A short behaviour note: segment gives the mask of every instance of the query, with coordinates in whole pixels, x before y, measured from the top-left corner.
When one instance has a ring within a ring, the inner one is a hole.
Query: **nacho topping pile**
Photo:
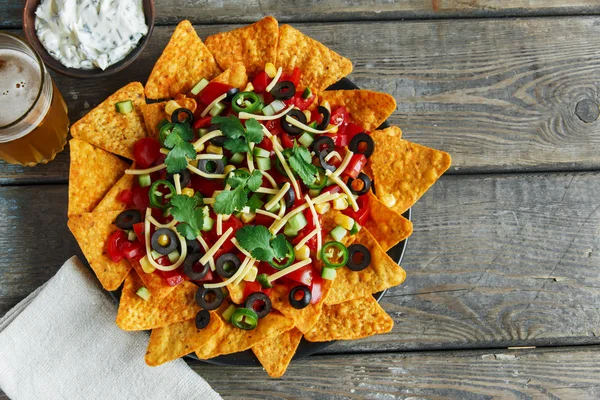
[[[376,130],[396,108],[394,99],[386,94],[364,90],[324,90],[352,71],[351,62],[298,31],[269,17],[249,26],[208,37],[204,45],[188,21],[180,23],[155,66],[145,87],[135,82],[119,90],[72,127],[69,197],[69,226],[105,289],[116,291],[124,280],[116,324],[126,330],[152,330],[145,362],[155,366],[193,352],[202,359],[251,349],[271,376],[282,376],[301,340],[320,341],[361,338],[390,331],[394,323],[371,295],[404,282],[405,272],[385,253],[412,233],[412,223],[401,216],[451,164],[448,154],[402,140],[399,127]],[[110,152],[135,161],[131,167]],[[144,97],[163,101],[147,103]]]

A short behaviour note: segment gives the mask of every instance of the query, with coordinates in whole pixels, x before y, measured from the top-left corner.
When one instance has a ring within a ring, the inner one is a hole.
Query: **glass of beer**
[[[69,125],[66,105],[60,93],[53,82],[39,55],[22,39],[11,34],[0,32],[0,158],[10,163],[31,166],[53,160],[57,153],[63,150],[66,143]]]

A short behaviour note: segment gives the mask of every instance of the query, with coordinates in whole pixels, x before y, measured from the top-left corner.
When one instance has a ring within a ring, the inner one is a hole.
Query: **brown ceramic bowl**
[[[70,77],[81,78],[93,78],[104,77],[113,74],[122,70],[132,63],[136,59],[146,46],[153,32],[155,15],[154,0],[142,0],[145,17],[145,21],[149,29],[147,35],[141,39],[137,46],[122,60],[104,70],[99,68],[88,70],[68,68],[63,65],[49,54],[38,39],[35,29],[35,12],[41,0],[26,0],[23,15],[23,29],[26,37],[30,44],[38,53],[46,66],[57,72]]]

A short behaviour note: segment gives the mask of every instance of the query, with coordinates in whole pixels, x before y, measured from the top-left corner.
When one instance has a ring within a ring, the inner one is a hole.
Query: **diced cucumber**
[[[138,180],[140,187],[147,187],[151,185],[151,179],[150,174],[144,174],[138,176]]]
[[[133,110],[133,104],[131,100],[127,100],[125,101],[117,102],[115,105],[117,112],[118,112],[122,114],[128,114],[132,112]]]
[[[207,79],[203,78],[191,89],[191,93],[195,95],[199,94],[208,84],[209,82]]]
[[[210,217],[209,212],[209,207],[207,206],[206,205],[203,209],[204,218],[203,223],[202,230],[207,232],[212,230],[212,229],[214,225],[214,220]]]
[[[275,113],[277,113],[285,109],[287,106],[283,101],[279,100],[275,100],[269,105],[271,106]]]
[[[305,132],[299,137],[298,142],[300,143],[304,146],[308,148],[310,147],[314,140],[313,136],[309,133],[307,132]]]
[[[255,161],[256,161],[257,165],[257,169],[261,171],[266,171],[270,170],[272,166],[270,158],[257,157]]]
[[[323,279],[330,280],[334,280],[336,276],[336,269],[332,268],[331,268],[326,267],[322,268],[322,273],[321,275]]]
[[[293,216],[289,219],[286,225],[291,231],[296,231],[296,232],[302,229],[309,224],[302,212],[299,212]]]
[[[151,258],[152,256],[153,260],[157,260],[158,258],[162,257],[162,255],[156,251],[154,250],[151,251]]]
[[[220,114],[225,110],[226,106],[221,102],[217,102],[211,109],[208,113],[212,116],[216,116]]]
[[[281,207],[281,203],[282,202],[278,201],[269,209],[266,210],[273,213],[274,213],[279,211]],[[274,197],[274,195],[270,195],[272,196],[269,196],[267,202]]]
[[[360,231],[361,227],[356,221],[355,221],[353,226],[351,230],[349,231],[350,235],[354,235]]]
[[[149,290],[145,287],[141,286],[143,287],[139,288],[136,292],[136,296],[137,295],[143,299],[143,300],[148,301],[151,296],[151,294]]]
[[[128,240],[131,241],[135,241],[137,238],[137,236],[135,232],[136,231],[130,230],[128,232]]]
[[[330,234],[334,240],[339,242],[340,241],[345,237],[348,232],[347,230],[340,226],[336,226],[330,233]]]
[[[255,147],[254,148],[254,156],[259,157],[267,158],[270,157],[270,152],[257,146]]]
[[[252,212],[248,213],[241,213],[240,220],[241,218],[242,222],[248,224],[253,221],[256,216],[256,213]]]
[[[287,223],[284,228],[284,234],[289,237],[294,237],[298,235],[298,230],[295,230],[291,228],[290,227]]]
[[[262,108],[264,109],[260,110],[262,111],[263,115],[268,116],[273,116],[275,113],[271,105],[268,105]]]
[[[229,161],[231,163],[237,165],[241,163],[241,162],[245,160],[245,156],[244,153],[234,153],[231,157]]]
[[[174,251],[168,254],[168,258],[172,264],[178,261],[180,257],[180,254],[178,250],[174,250]]]
[[[236,306],[232,304],[223,312],[221,316],[225,321],[229,322],[231,319],[231,317],[236,310],[237,308]]]

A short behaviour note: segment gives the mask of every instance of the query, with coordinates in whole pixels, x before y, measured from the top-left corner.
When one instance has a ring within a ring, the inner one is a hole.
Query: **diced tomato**
[[[210,126],[212,117],[210,115],[196,120],[195,121],[193,125],[193,128],[196,129],[206,128],[206,127]]]
[[[349,143],[349,141],[347,135],[343,134],[335,133],[336,134],[328,133],[323,135],[330,137],[333,141],[336,147],[346,147]]]
[[[243,294],[243,300],[245,301],[250,294],[257,292],[261,292],[262,288],[261,284],[260,283],[255,281],[256,282],[245,282]]]
[[[323,118],[321,114],[319,112],[317,108],[316,108],[311,111],[311,122],[314,121],[316,121],[318,125],[319,124],[322,122]]]
[[[281,142],[282,146],[287,149],[288,148],[293,148],[294,144],[293,140],[291,138],[287,133],[282,130],[280,134]]]
[[[344,106],[340,106],[332,110],[331,114],[330,123],[338,126],[338,130],[337,135],[341,135],[345,134],[348,122],[348,111]]]
[[[308,265],[286,275],[287,278],[296,282],[298,282],[310,287],[313,281],[313,269],[311,264]]]
[[[320,274],[316,269],[314,273],[311,286],[311,299],[310,303],[312,304],[316,304],[321,300],[322,296],[322,291],[323,279]]]
[[[258,269],[258,274],[264,274],[271,275],[277,272],[279,272],[269,264],[266,262],[260,262],[257,267]]]
[[[140,222],[133,225],[133,229],[138,239],[142,245],[145,245],[145,226],[144,222]]]
[[[140,241],[137,240],[133,242],[127,241],[123,242],[121,251],[123,256],[128,259],[132,259],[136,258],[138,259],[143,257],[144,247]]]
[[[132,202],[133,206],[139,210],[145,211],[149,206],[149,187],[143,187],[136,186],[132,188]]]
[[[293,74],[283,74],[281,77],[280,81],[289,81],[293,83],[297,87],[299,84],[302,73],[300,69],[301,68],[295,67],[292,73]]]
[[[365,165],[367,160],[364,154],[354,154],[350,160],[349,164],[343,172],[343,175],[348,176],[352,178],[356,178],[362,170]]]
[[[312,103],[313,103],[316,97],[314,94],[313,94],[306,99],[302,98],[302,93],[296,92],[296,94],[290,99],[284,101],[284,102],[287,106],[292,105],[293,105],[302,111],[303,111],[309,108]]]
[[[321,192],[321,194],[325,194],[326,193],[330,194],[337,193],[341,193],[342,191],[341,187],[336,184],[324,188]]]
[[[263,288],[265,289],[261,289],[261,290],[265,295],[270,296],[271,293],[273,289],[271,288]]]
[[[361,226],[365,225],[370,215],[370,209],[368,195],[363,195],[358,197],[356,201],[359,207],[359,211],[355,211],[350,207],[343,211],[344,214],[352,218]]]
[[[271,152],[273,151],[273,144],[271,140],[268,137],[264,136],[262,141],[258,144],[258,147],[268,151]]]
[[[142,168],[147,168],[151,166],[153,162],[157,159],[160,154],[160,150],[161,146],[159,142],[153,138],[147,137],[145,138],[141,138],[135,142],[133,152],[137,167]]]
[[[168,286],[176,286],[184,282],[184,277],[182,273],[176,269],[171,271],[165,271],[157,270],[158,274],[165,280]],[[161,259],[165,258],[169,259],[165,256],[158,258],[157,262],[161,265],[160,262]]]
[[[195,280],[194,282],[204,283],[208,282],[212,282],[214,280],[214,276],[212,271],[209,269],[206,274],[203,278],[199,280]]]
[[[310,209],[311,208],[304,210],[304,215],[308,223],[306,227],[302,230],[306,229],[309,233],[315,229],[316,227],[314,220],[313,215]],[[317,218],[320,223],[322,219],[322,217],[317,212]]]
[[[111,234],[108,240],[107,247],[107,252],[110,259],[114,262],[119,262],[124,259],[123,251],[122,253],[124,243],[129,241],[127,239],[127,234],[121,230],[117,230]]]
[[[256,75],[252,81],[252,84],[256,93],[263,93],[272,80],[267,74],[264,70]]]
[[[162,256],[155,260],[157,264],[161,265],[162,266],[167,266],[172,265],[171,261],[169,260],[168,256],[164,255],[166,256]]]
[[[312,232],[305,228],[301,230],[297,236],[291,240],[291,242],[294,246],[296,245],[301,241],[310,233]],[[315,235],[311,239],[310,238],[306,244],[312,252],[317,250],[317,236]]]
[[[224,185],[222,180],[218,180],[208,179],[201,177],[195,174],[192,174],[191,181],[191,186],[195,191],[199,191],[203,196],[208,197],[212,197],[214,190],[222,190]]]
[[[348,122],[345,133],[348,137],[349,142],[356,134],[365,132],[365,130],[361,127],[360,126],[353,123]]]
[[[117,195],[117,199],[121,202],[126,204],[129,207],[133,205],[132,200],[132,196],[133,194],[131,189],[124,189]]]
[[[200,101],[206,105],[210,104],[217,98],[232,89],[233,87],[227,84],[219,82],[210,82],[200,93],[198,97]]]
[[[232,243],[231,239],[235,237],[235,233],[244,225],[239,219],[232,215],[227,221],[222,221],[222,232],[225,233],[230,227],[234,229],[228,240],[226,240],[215,255],[215,260],[222,254],[230,251],[236,246]],[[215,223],[211,232],[211,237],[215,243],[219,236],[216,232],[217,224]]]
[[[256,214],[256,216],[254,220],[254,224],[256,225],[260,225],[264,226],[268,228],[269,227],[273,224],[274,220],[274,219],[268,216],[261,214]]]

